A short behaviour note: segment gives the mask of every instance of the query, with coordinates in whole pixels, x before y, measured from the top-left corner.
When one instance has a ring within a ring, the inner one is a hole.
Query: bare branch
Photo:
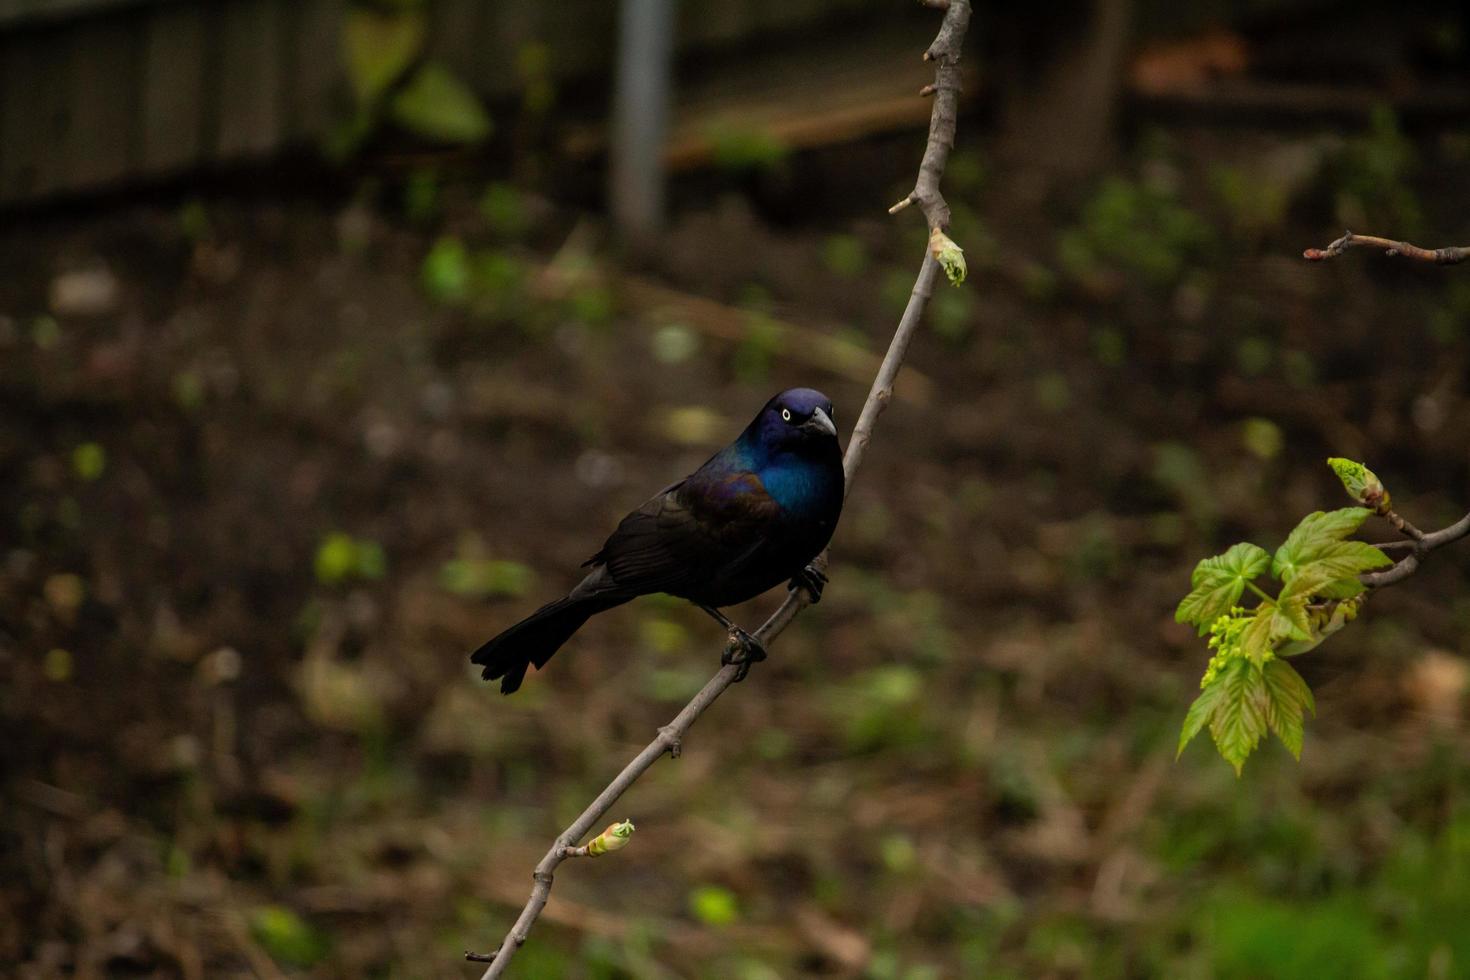
[[[503,942],[493,954],[466,953],[466,960],[490,963],[481,980],[501,977],[548,901],[556,867],[579,851],[578,842],[602,819],[624,792],[666,752],[677,758],[688,731],[704,711],[736,680],[739,665],[724,666],[559,836],[534,870],[532,894]],[[971,16],[970,0],[925,0],[926,5],[946,10],[938,36],[923,57],[936,62],[935,100],[927,144],[912,200],[920,205],[932,230],[949,226],[949,210],[938,188],[954,140],[961,46]],[[906,307],[853,430],[844,459],[846,486],[849,490],[866,451],[876,420],[892,399],[895,380],[942,267],[926,247],[924,258]],[[805,589],[795,589],[754,635],[766,649],[810,600]],[[820,570],[826,568],[826,552],[816,562]],[[906,199],[895,211],[911,202]]]
[[[1428,533],[1419,532],[1415,528],[1410,542],[1394,543],[1387,547],[1411,545],[1410,553],[1384,571],[1364,574],[1358,577],[1368,588],[1381,588],[1401,581],[1416,572],[1424,558],[1432,551],[1470,535],[1470,512],[1449,527]],[[1405,530],[1412,527],[1405,522]]]
[[[1360,235],[1348,231],[1324,249],[1308,248],[1303,253],[1303,257],[1310,261],[1322,261],[1339,256],[1350,247],[1368,247],[1382,249],[1390,256],[1400,255],[1413,260],[1440,265],[1455,265],[1470,259],[1470,247],[1447,247],[1430,250],[1402,241],[1396,241],[1376,236]]]

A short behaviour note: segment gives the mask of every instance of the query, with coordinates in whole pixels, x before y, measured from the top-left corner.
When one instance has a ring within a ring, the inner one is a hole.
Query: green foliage
[[[102,476],[106,468],[107,459],[105,449],[97,442],[84,442],[75,447],[71,455],[72,472],[80,479],[86,482],[93,482]]]
[[[468,253],[462,241],[452,236],[446,236],[437,240],[422,263],[421,282],[426,293],[435,301],[449,305],[463,303],[469,294],[470,276]]]
[[[862,274],[867,264],[866,252],[861,242],[856,236],[845,234],[828,236],[823,244],[822,259],[826,269],[835,275],[845,278],[855,278]]]
[[[1269,565],[1270,557],[1263,549],[1248,543],[1238,543],[1221,555],[1200,561],[1193,573],[1191,582],[1193,590],[1178,606],[1175,615],[1176,622],[1196,624],[1201,636],[1209,631],[1217,619],[1226,613],[1238,601],[1248,582],[1262,574]]]
[[[507,239],[518,239],[530,228],[531,220],[522,194],[512,185],[496,182],[487,186],[479,201],[479,210],[492,232]]]
[[[959,346],[973,334],[975,316],[975,303],[972,291],[959,291],[948,290],[935,293],[931,298],[928,309],[933,331],[944,340]],[[903,286],[905,303],[912,283],[910,279]]]
[[[756,172],[773,169],[785,161],[790,153],[790,147],[782,140],[766,130],[718,126],[712,128],[706,133],[715,163],[721,168],[735,173]]]
[[[1236,233],[1245,237],[1257,236],[1280,227],[1284,221],[1291,200],[1287,182],[1256,175],[1243,168],[1218,164],[1210,171],[1209,180],[1212,192]]]
[[[412,172],[405,181],[403,188],[403,202],[404,212],[410,220],[420,224],[426,224],[438,214],[440,207],[440,189],[438,175],[430,168],[421,168]]]
[[[355,151],[384,120],[389,120],[408,132],[433,141],[447,143],[475,143],[484,140],[491,132],[491,122],[477,96],[447,68],[436,61],[422,62],[428,34],[427,14],[422,3],[401,2],[368,6],[360,2],[348,9],[343,28],[344,61],[354,105],[350,114],[330,136],[327,149],[332,157],[343,158]]]
[[[1160,285],[1176,282],[1194,258],[1214,241],[1208,222],[1179,202],[1173,193],[1119,177],[1109,177],[1084,209],[1081,224],[1064,232],[1059,242],[1061,264],[1077,279],[1090,279],[1101,262],[1138,274]]]
[[[457,595],[476,598],[507,596],[514,597],[526,594],[534,582],[534,572],[527,566],[518,562],[471,557],[451,559],[440,567],[439,583],[445,590]]]
[[[702,885],[695,888],[689,895],[689,907],[694,916],[702,923],[712,926],[725,926],[735,923],[740,917],[738,900],[735,894],[728,889],[717,885]]]
[[[1350,228],[1370,226],[1395,228],[1396,234],[1413,239],[1422,228],[1423,211],[1409,184],[1418,163],[1413,143],[1403,134],[1392,108],[1378,105],[1372,113],[1368,131],[1350,139],[1327,164],[1327,182],[1335,191],[1336,216],[1340,225]]]
[[[409,66],[420,51],[425,41],[427,26],[425,15],[420,11],[385,13],[357,7],[349,11],[344,24],[343,42],[347,77],[358,105],[369,105],[378,100]]]
[[[319,546],[314,559],[314,572],[318,581],[327,585],[341,584],[354,580],[379,580],[386,574],[387,566],[386,556],[382,547],[378,542],[366,539],[359,539],[342,532],[332,532],[323,539]]]
[[[1268,730],[1275,733],[1297,759],[1301,754],[1304,713],[1316,710],[1310,690],[1295,669],[1280,658],[1308,652],[1355,617],[1364,597],[1360,574],[1392,564],[1386,555],[1368,543],[1344,540],[1358,529],[1371,511],[1361,506],[1306,515],[1273,555],[1251,543],[1238,543],[1221,555],[1200,561],[1192,575],[1192,591],[1178,604],[1175,620],[1196,626],[1214,652],[1201,682],[1201,692],[1186,714],[1178,746],[1179,752],[1208,725],[1218,750],[1240,775],[1244,762]],[[1334,469],[1355,479],[1370,471],[1352,461],[1336,460]],[[1282,584],[1273,598],[1254,582],[1268,571]],[[1236,604],[1248,587],[1261,598],[1251,610]]]
[[[1241,432],[1242,441],[1248,450],[1261,459],[1268,460],[1279,455],[1284,445],[1284,441],[1280,428],[1271,420],[1263,418],[1249,418],[1242,423]]]
[[[287,965],[308,968],[325,958],[330,950],[328,939],[292,910],[282,905],[267,905],[257,909],[250,915],[250,931],[256,942],[274,959]]]
[[[389,108],[391,118],[406,129],[418,135],[437,142],[471,144],[484,140],[491,132],[491,122],[476,96],[445,66],[436,62],[429,62],[416,72],[409,82],[392,98]]]

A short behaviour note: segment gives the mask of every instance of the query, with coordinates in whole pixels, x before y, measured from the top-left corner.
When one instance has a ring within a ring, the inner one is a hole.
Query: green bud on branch
[[[967,269],[962,249],[939,228],[935,227],[931,231],[929,246],[931,253],[940,264],[951,284],[957,286],[966,279]]]
[[[586,846],[586,854],[593,857],[619,850],[628,844],[635,829],[634,824],[629,820],[624,820],[610,825]]]
[[[1332,457],[1327,460],[1328,464],[1338,476],[1349,496],[1358,503],[1375,511],[1378,515],[1385,515],[1389,510],[1391,505],[1390,496],[1377,476],[1363,464],[1346,458]]]

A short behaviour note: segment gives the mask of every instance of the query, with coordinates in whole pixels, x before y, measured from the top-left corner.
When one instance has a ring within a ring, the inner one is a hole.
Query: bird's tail
[[[470,656],[471,662],[484,668],[482,676],[486,681],[500,679],[502,694],[510,694],[519,689],[529,665],[541,669],[551,657],[592,615],[627,601],[626,597],[597,595],[577,597],[568,596],[546,605],[528,617],[485,643]]]

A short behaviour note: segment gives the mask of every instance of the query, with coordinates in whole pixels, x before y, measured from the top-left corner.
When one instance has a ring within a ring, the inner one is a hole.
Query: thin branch
[[[1430,552],[1470,535],[1470,513],[1451,525],[1434,532],[1422,533],[1411,542],[1411,552],[1384,571],[1363,574],[1359,578],[1368,588],[1380,588],[1397,583],[1415,573],[1423,560]]]
[[[962,81],[959,65],[962,42],[968,27],[971,11],[969,2],[943,3],[946,13],[937,37],[925,52],[922,58],[936,63],[935,82],[921,90],[921,96],[934,96],[928,140],[914,190],[888,210],[891,215],[915,203],[920,205],[930,229],[947,229],[950,222],[950,210],[938,186],[954,143],[959,95]],[[941,2],[926,0],[930,6],[941,6]]]
[[[500,947],[492,954],[467,953],[465,958],[479,963],[492,958],[481,980],[501,977],[547,903],[556,869],[629,787],[665,753],[678,757],[685,735],[704,711],[736,680],[738,665],[723,667],[559,836],[534,870],[532,894]],[[936,62],[935,100],[927,144],[912,200],[919,203],[931,228],[947,228],[950,214],[938,187],[954,140],[961,46],[970,19],[970,0],[948,0],[941,29],[923,57]],[[849,490],[867,449],[876,420],[892,399],[894,382],[940,272],[940,264],[927,250],[907,305],[852,432],[844,459],[846,486]],[[795,589],[754,635],[766,649],[810,600],[805,589]],[[943,0],[925,0],[931,6],[940,7]],[[825,552],[816,562],[824,568],[827,560]]]
[[[1426,249],[1404,241],[1396,241],[1376,236],[1360,235],[1348,231],[1324,249],[1308,248],[1303,253],[1303,257],[1310,261],[1322,261],[1339,256],[1350,247],[1368,247],[1382,249],[1390,256],[1400,255],[1413,260],[1440,265],[1455,265],[1470,259],[1470,247],[1448,247],[1433,249]]]

